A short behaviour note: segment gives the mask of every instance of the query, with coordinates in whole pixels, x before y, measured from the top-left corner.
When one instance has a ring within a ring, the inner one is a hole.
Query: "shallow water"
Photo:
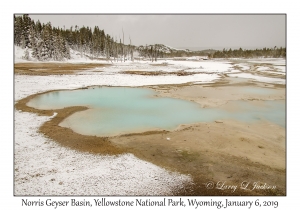
[[[86,89],[67,91],[56,91],[38,96],[31,100],[27,105],[39,109],[57,109],[72,106],[87,106],[91,109],[76,113],[64,120],[60,125],[64,127],[69,127],[75,131],[82,134],[91,135],[108,136],[127,133],[137,132],[141,132],[159,129],[170,130],[174,129],[181,124],[187,124],[199,122],[211,122],[215,120],[227,119],[231,119],[249,122],[253,122],[259,120],[267,120],[285,127],[285,106],[284,101],[272,101],[260,102],[259,106],[252,103],[242,101],[234,102],[229,102],[235,107],[234,111],[230,111],[220,108],[202,108],[199,104],[188,101],[170,98],[154,97],[155,91],[149,89],[143,88],[113,87],[99,87]]]
[[[245,94],[250,94],[265,95],[272,95],[276,93],[277,92],[273,90],[275,89],[264,88],[258,87],[239,87],[240,92],[244,93]]]

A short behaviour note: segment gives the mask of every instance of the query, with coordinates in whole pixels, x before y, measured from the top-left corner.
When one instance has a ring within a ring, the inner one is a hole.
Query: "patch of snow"
[[[286,70],[286,66],[274,66],[276,70],[281,71],[279,72],[284,72],[285,74]]]
[[[208,59],[208,57],[206,56],[193,56],[191,57],[187,57],[186,60],[190,60],[199,61],[203,59]]]
[[[255,63],[266,63],[274,65],[286,65],[286,59],[280,58],[263,58],[261,59],[249,59],[248,62]]]
[[[71,59],[62,61],[46,61],[49,62],[53,62],[57,63],[61,62],[74,63],[110,63],[109,61],[103,60],[94,60],[89,58],[88,56],[92,57],[90,56],[92,55],[84,54],[80,55],[82,54],[80,52],[70,49],[70,53]],[[42,62],[32,57],[32,50],[30,49],[28,49],[29,56],[29,60],[24,59],[24,57],[26,49],[22,49],[22,48],[18,46],[14,46],[14,61],[15,63],[32,62]]]
[[[177,66],[181,66],[182,69],[190,68],[193,69],[200,69],[202,73],[203,72],[209,73],[212,72],[216,72],[220,73],[221,72],[225,72],[229,71],[232,66],[229,62],[215,61],[178,61],[170,60],[169,63],[174,65]]]
[[[250,66],[246,64],[236,64],[236,66],[237,66],[243,71],[250,70]]]
[[[46,76],[37,76],[15,75],[15,101],[35,93],[49,91],[47,90],[62,89],[74,89],[83,87],[96,85],[115,86],[143,86],[147,85],[170,84],[179,84],[191,82],[207,83],[220,78],[220,76],[216,74],[197,74],[185,76],[170,75],[156,76],[144,76],[140,75],[120,74],[108,74],[101,72],[94,72],[94,74],[78,75],[53,75],[45,77]]]
[[[255,70],[259,71],[263,71],[270,70],[270,67],[262,66],[260,66]]]
[[[24,59],[24,57],[26,49],[22,49],[22,48],[18,46],[14,46],[14,61],[15,63],[32,62],[36,62],[36,59],[32,58],[31,54],[32,52],[32,50],[31,49],[27,49],[28,51],[29,56],[29,60]]]
[[[171,49],[171,50],[180,51],[184,51],[188,52],[190,50],[184,49],[179,49],[166,45],[164,45],[165,47]]]
[[[70,50],[70,55],[71,59],[67,60],[68,63],[106,63],[104,64],[110,63],[109,61],[105,60],[92,59],[92,55],[86,53],[82,53],[78,51],[71,49]],[[100,57],[100,58],[105,59],[104,57]]]
[[[283,69],[275,68],[277,67],[276,65],[274,70],[273,68],[266,66],[260,66],[255,70],[259,71],[263,71],[265,73],[274,74],[285,75],[285,72],[281,71]],[[285,71],[285,66],[284,69]],[[272,67],[274,67],[273,65]],[[278,70],[280,71],[277,71]]]
[[[238,70],[232,69],[234,70],[229,70],[227,73],[226,71],[227,75],[229,73],[233,74],[231,73],[240,73],[242,71]]]

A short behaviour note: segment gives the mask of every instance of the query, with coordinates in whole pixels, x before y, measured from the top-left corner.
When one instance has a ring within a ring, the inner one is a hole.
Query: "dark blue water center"
[[[283,100],[279,101],[264,101],[258,106],[249,102],[241,101],[229,102],[236,107],[234,111],[229,111],[222,108],[201,108],[200,104],[184,100],[170,98],[154,97],[155,91],[145,88],[107,87],[65,91],[56,91],[40,95],[31,100],[27,105],[39,109],[58,109],[71,106],[86,106],[91,108],[85,111],[78,112],[65,119],[60,125],[64,127],[69,127],[79,133],[87,135],[110,136],[120,134],[137,132],[141,132],[159,129],[170,130],[174,129],[181,124],[188,124],[200,122],[211,122],[215,120],[232,119],[247,122],[253,122],[262,120],[266,121],[270,121],[281,126],[285,127],[285,105]]]

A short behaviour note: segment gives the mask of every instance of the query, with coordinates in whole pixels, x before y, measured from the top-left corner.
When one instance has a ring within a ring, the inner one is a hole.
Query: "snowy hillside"
[[[21,47],[17,46],[15,46],[14,49],[14,61],[15,63],[32,62],[40,62],[40,61],[32,56],[32,49],[22,49]],[[106,60],[105,59],[104,57],[98,57],[98,60],[92,59],[93,57],[90,55],[85,53],[81,53],[75,50],[71,49],[70,50],[70,59],[64,59],[61,61],[60,62],[70,62],[74,63],[81,62],[99,62],[99,59],[103,59],[102,62]],[[28,53],[28,57],[26,60],[26,50]],[[57,62],[59,61],[51,61],[53,62]]]
[[[177,49],[173,47],[167,46],[163,44],[156,44],[154,45],[147,45],[143,46],[143,45],[136,47],[136,50],[140,52],[145,50],[148,51],[155,50],[161,53],[169,54],[174,53],[178,53],[191,52],[190,50],[186,49]]]

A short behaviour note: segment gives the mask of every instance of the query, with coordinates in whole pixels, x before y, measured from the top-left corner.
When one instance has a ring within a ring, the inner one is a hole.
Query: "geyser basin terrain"
[[[39,109],[57,109],[72,106],[86,106],[91,108],[85,111],[78,112],[65,119],[59,126],[68,127],[81,134],[103,136],[112,136],[120,134],[142,132],[161,129],[168,130],[176,129],[177,125],[201,122],[209,122],[222,119],[232,119],[250,122],[261,120],[267,120],[285,127],[285,106],[284,101],[261,101],[259,105],[248,102],[236,101],[229,104],[235,107],[234,111],[220,108],[202,108],[199,104],[192,102],[178,99],[155,97],[155,91],[145,88],[111,87],[96,87],[93,88],[65,91],[56,91],[40,95],[31,100],[27,105]]]

